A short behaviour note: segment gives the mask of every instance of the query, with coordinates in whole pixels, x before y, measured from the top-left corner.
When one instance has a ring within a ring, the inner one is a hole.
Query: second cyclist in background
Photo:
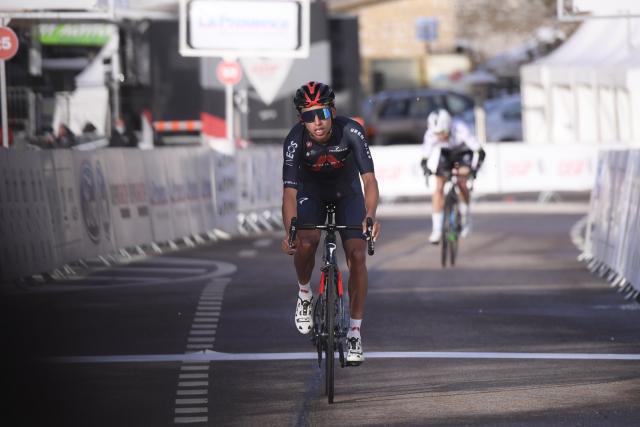
[[[470,210],[469,206],[470,200],[467,179],[470,174],[475,176],[485,157],[485,153],[482,147],[465,123],[461,121],[453,119],[446,109],[439,109],[430,113],[427,120],[428,126],[423,139],[423,157],[421,163],[425,175],[436,173],[436,187],[432,196],[432,231],[428,241],[433,244],[438,244],[442,236],[442,229],[444,198],[444,187],[446,178],[457,165],[458,177],[458,184],[461,194],[460,209],[463,225],[461,236],[466,237],[471,229]],[[436,162],[429,161],[436,147],[440,147],[440,153],[435,170],[430,170],[429,165]]]

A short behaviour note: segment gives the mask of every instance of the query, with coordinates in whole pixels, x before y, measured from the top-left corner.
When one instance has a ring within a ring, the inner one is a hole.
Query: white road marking
[[[208,421],[208,417],[204,416],[206,417],[178,417],[174,418],[174,423],[179,424],[201,423],[207,423]]]
[[[181,373],[179,376],[180,379],[197,379],[208,378],[208,375],[210,374],[194,373],[189,373],[185,374]]]
[[[199,316],[195,318],[194,317],[194,322],[217,322],[217,317],[203,316]]]
[[[209,365],[208,363],[206,364],[192,366],[194,365],[185,365],[181,366],[181,370],[188,371],[208,371],[209,369]]]
[[[206,330],[193,330],[189,333],[192,335],[215,335],[216,331],[216,329],[208,329]]]
[[[184,390],[178,390],[177,395],[182,396],[188,396],[207,395],[208,393],[208,389],[188,389]]]
[[[208,381],[187,381],[185,382],[179,382],[178,385],[180,387],[197,387],[208,386]]]
[[[208,398],[189,398],[185,399],[176,399],[176,404],[182,405],[195,404],[207,404],[208,402]]]
[[[209,412],[207,407],[194,407],[192,408],[175,408],[175,413],[178,414],[192,414],[205,413]]]
[[[258,252],[257,250],[253,249],[244,249],[246,250],[242,250],[237,253],[237,256],[241,258],[248,258],[257,256]]]
[[[169,362],[206,361],[212,362],[229,361],[252,361],[307,360],[317,359],[316,353],[230,353],[210,351],[183,354],[129,355],[95,356],[74,356],[53,358],[48,360],[58,363],[146,363]],[[508,359],[531,360],[603,360],[640,361],[640,354],[585,353],[537,353],[515,352],[411,352],[398,351],[394,352],[366,352],[366,359]]]
[[[199,324],[194,324],[192,327],[192,329],[203,329],[210,328],[214,329],[218,326],[217,325],[216,323],[197,323]]]

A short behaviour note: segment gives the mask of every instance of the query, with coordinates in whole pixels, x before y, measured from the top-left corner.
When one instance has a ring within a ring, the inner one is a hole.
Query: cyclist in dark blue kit
[[[332,200],[336,205],[336,223],[344,225],[362,224],[363,234],[366,229],[365,217],[370,217],[374,220],[373,239],[377,239],[381,225],[375,220],[379,194],[373,163],[363,128],[354,120],[336,115],[334,104],[335,95],[328,85],[317,82],[309,82],[298,89],[294,98],[294,104],[299,114],[300,122],[295,125],[285,139],[283,150],[283,202],[282,209],[284,226],[288,233],[292,218],[297,217],[300,224],[323,224],[326,218],[325,203]],[[366,242],[360,231],[340,231],[349,270],[348,286],[351,318],[347,338],[348,345],[347,364],[358,365],[364,360],[360,330],[363,317],[368,278],[366,263]],[[296,328],[305,335],[313,329],[313,297],[310,281],[315,261],[315,255],[320,239],[320,230],[299,230],[293,248],[288,247],[288,234],[282,242],[282,251],[294,256],[294,264],[297,274],[299,290],[295,316]]]

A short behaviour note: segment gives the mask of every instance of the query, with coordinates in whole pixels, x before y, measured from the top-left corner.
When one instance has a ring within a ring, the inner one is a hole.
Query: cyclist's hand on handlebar
[[[379,235],[381,226],[379,222],[373,217],[370,217],[373,219],[372,235],[372,239],[375,243]],[[367,224],[366,217],[365,219],[362,223],[363,230],[363,234],[367,235]]]
[[[293,242],[292,246],[289,246],[289,235],[287,234],[281,243],[281,248],[284,253],[289,255],[293,255],[296,253],[297,247],[297,240]]]
[[[430,169],[428,168],[427,164],[428,160],[427,158],[423,158],[421,161],[420,165],[421,165],[423,172],[423,174],[427,177],[431,175],[432,173]]]

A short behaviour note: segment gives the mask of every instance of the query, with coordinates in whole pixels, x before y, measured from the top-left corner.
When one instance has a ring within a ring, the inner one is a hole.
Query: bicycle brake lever
[[[368,217],[366,219],[366,223],[367,233],[366,231],[367,239],[368,253],[370,256],[374,255],[375,249],[375,247],[373,237],[373,222],[372,218]]]
[[[289,248],[292,248],[294,242],[296,237],[297,231],[296,224],[297,226],[297,217],[292,217],[289,231],[289,235],[288,244]]]

